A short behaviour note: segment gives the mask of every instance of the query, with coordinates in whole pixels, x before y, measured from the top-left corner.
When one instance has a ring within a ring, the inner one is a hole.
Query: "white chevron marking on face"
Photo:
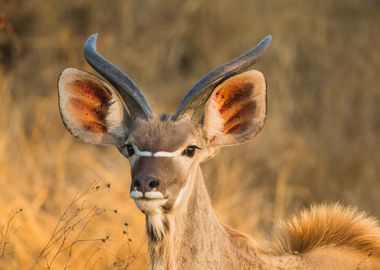
[[[135,152],[136,155],[138,156],[142,156],[149,157],[153,156],[153,153],[148,151],[140,151],[137,147],[133,145]]]
[[[178,150],[173,152],[160,151],[153,153],[153,156],[156,157],[173,157],[180,156],[182,154],[182,150]]]
[[[178,150],[173,152],[161,151],[156,152],[144,151],[139,150],[135,145],[133,145],[135,152],[136,155],[142,157],[174,157],[179,156],[182,154],[182,150]]]

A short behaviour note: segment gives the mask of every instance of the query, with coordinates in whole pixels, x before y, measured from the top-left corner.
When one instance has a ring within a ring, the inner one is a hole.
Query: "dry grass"
[[[74,141],[62,126],[57,107],[56,80],[60,71],[69,66],[90,70],[82,58],[82,45],[87,36],[94,32],[100,32],[99,51],[127,70],[142,88],[157,111],[172,111],[191,84],[210,69],[248,49],[269,32],[274,37],[270,50],[257,67],[265,73],[269,84],[269,113],[266,127],[254,142],[225,150],[204,166],[208,186],[216,208],[222,220],[261,239],[270,231],[273,220],[286,216],[311,202],[342,201],[356,206],[380,217],[380,119],[380,96],[378,75],[380,71],[380,38],[377,33],[380,6],[377,1],[342,0],[308,1],[225,1],[211,2],[170,0],[166,1],[76,1],[69,4],[65,1],[0,1],[0,268],[11,269],[70,269],[142,269],[146,264],[146,254],[143,215],[138,212],[129,197],[129,165],[113,148],[84,145]]]

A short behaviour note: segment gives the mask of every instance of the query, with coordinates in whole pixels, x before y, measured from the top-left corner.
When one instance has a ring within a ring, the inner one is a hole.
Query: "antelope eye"
[[[128,156],[130,157],[135,154],[135,152],[134,148],[132,144],[129,144],[125,145],[125,146],[127,150]]]
[[[194,145],[191,145],[189,146],[184,150],[182,154],[188,157],[193,157],[195,155],[196,149],[198,149],[200,148]]]

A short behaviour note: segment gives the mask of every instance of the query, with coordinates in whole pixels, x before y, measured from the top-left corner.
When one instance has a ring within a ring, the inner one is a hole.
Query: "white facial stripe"
[[[164,197],[164,196],[161,192],[157,191],[148,191],[150,192],[145,192],[145,197],[149,199],[163,199]]]
[[[153,153],[148,151],[141,151],[135,146],[133,146],[135,151],[135,154],[138,156],[142,156],[149,157],[153,155]]]
[[[178,150],[173,152],[160,151],[156,152],[144,151],[139,150],[137,146],[133,145],[135,151],[135,155],[142,157],[172,157],[181,156],[182,154],[182,150]]]
[[[185,194],[185,189],[187,188],[181,188],[181,189],[178,195],[177,196],[177,197],[173,206],[174,208],[178,206],[178,205],[182,200]],[[187,182],[186,185],[187,187]]]
[[[173,157],[180,156],[182,154],[182,150],[176,150],[178,151],[170,152],[160,151],[153,153],[153,156],[156,157]]]
[[[186,181],[185,185],[179,192],[173,206],[174,208],[178,206],[185,196],[186,193],[189,185],[190,181],[192,181],[193,175],[193,170],[190,170],[190,173]]]

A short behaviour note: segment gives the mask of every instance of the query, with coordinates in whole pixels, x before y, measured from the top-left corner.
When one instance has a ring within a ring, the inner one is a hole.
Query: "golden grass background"
[[[87,145],[77,142],[65,130],[58,114],[56,82],[59,73],[68,66],[91,70],[83,59],[82,48],[85,39],[94,32],[99,32],[98,48],[101,53],[128,72],[143,90],[155,110],[173,112],[182,97],[195,81],[211,69],[251,48],[266,34],[274,35],[271,47],[256,68],[265,73],[269,87],[267,123],[260,135],[253,141],[237,147],[225,149],[215,158],[203,165],[207,183],[215,208],[223,221],[252,235],[258,240],[267,238],[276,219],[286,217],[310,203],[341,201],[346,204],[355,205],[375,216],[380,217],[380,87],[380,69],[379,2],[370,0],[278,1],[201,1],[197,0],[141,1],[86,1],[0,0],[0,269],[141,269],[146,267],[146,242],[144,234],[144,217],[137,210],[129,196],[130,175],[128,162],[114,148]]]

